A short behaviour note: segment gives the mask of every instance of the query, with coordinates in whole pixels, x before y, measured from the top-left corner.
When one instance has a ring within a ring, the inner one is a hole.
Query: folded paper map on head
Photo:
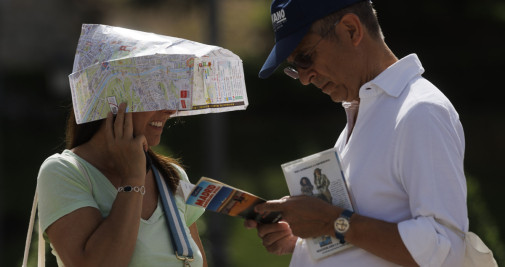
[[[183,116],[246,109],[248,102],[241,59],[230,51],[220,47],[203,44],[183,39],[110,26],[84,24],[78,44],[72,73],[69,78],[75,115],[78,124],[106,118],[108,112],[117,112],[118,105],[123,102],[128,103],[128,112],[136,112],[162,110],[177,110],[176,116]]]

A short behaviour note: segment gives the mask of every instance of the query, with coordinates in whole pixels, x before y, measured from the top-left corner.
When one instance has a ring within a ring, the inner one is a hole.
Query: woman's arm
[[[191,235],[193,239],[199,248],[203,258],[203,267],[207,267],[207,263],[205,251],[204,251],[202,243],[200,238],[199,235],[196,223],[194,223],[189,227]]]
[[[96,208],[87,207],[78,209],[62,217],[49,226],[46,231],[49,238],[54,247],[65,266],[127,266],[129,263],[134,250],[137,238],[142,208],[142,195],[139,193],[124,193],[118,195],[108,216],[104,219]]]
[[[108,216],[104,219],[100,212],[95,208],[90,207],[80,208],[60,218],[48,227],[46,231],[53,246],[66,266],[127,266],[131,259],[136,243],[142,211],[143,194],[136,192],[123,192],[117,194]],[[144,153],[147,142],[144,136],[133,137],[132,113],[125,113],[126,104],[122,102],[115,120],[110,112],[107,117],[105,126],[98,131],[90,142],[95,141],[95,150],[102,154],[102,158],[107,158],[107,170],[118,179],[121,185],[144,186],[145,182],[145,157]]]

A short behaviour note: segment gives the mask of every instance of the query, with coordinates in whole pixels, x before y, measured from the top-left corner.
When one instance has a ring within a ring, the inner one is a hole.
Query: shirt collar
[[[398,97],[410,81],[415,77],[424,73],[424,69],[421,64],[421,63],[416,54],[410,54],[390,66],[375,78],[361,87],[360,92],[360,98],[378,94],[377,90],[370,90],[373,89],[379,89],[394,97]]]

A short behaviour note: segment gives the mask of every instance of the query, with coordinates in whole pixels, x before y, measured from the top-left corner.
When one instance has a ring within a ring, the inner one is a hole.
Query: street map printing
[[[177,110],[176,116],[182,116],[247,109],[248,103],[242,61],[238,56],[226,49],[178,38],[105,25],[84,24],[78,44],[72,73],[69,78],[75,115],[78,124],[106,118],[108,112],[116,113],[118,105],[125,101],[128,105],[128,112],[135,112],[165,110]]]

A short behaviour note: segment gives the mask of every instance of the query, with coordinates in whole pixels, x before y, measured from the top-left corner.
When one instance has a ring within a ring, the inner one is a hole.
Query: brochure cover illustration
[[[341,167],[339,158],[336,149],[332,148],[297,160],[286,163],[281,165],[291,196],[305,195],[317,197],[334,205],[354,211],[351,201],[346,183]],[[352,246],[349,244],[342,244],[335,237],[327,235],[315,238],[308,238],[303,240],[307,245],[310,251],[311,256],[316,260],[320,259]]]
[[[194,187],[186,201],[187,204],[203,207],[207,210],[224,214],[231,216],[238,216],[247,219],[252,219],[262,223],[274,223],[279,221],[281,217],[280,213],[274,213],[260,214],[254,211],[254,206],[258,204],[267,201],[248,192],[230,186],[221,182],[203,176]]]

